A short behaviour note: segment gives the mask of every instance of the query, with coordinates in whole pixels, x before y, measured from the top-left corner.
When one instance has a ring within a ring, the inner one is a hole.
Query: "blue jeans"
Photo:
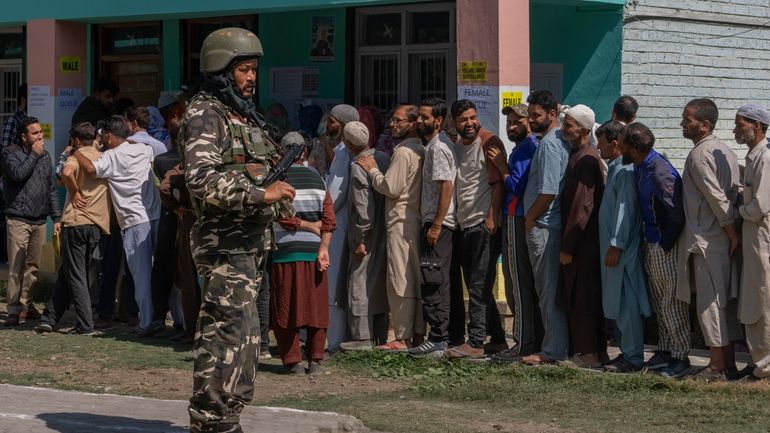
[[[151,283],[153,257],[157,240],[158,220],[154,221],[141,223],[122,230],[123,244],[129,269],[134,280],[135,294],[135,299],[139,309],[139,321],[141,329],[147,329],[153,321],[153,309]]]

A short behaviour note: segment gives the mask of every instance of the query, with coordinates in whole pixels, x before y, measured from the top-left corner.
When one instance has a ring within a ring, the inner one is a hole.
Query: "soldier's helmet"
[[[202,44],[200,55],[200,71],[205,74],[212,74],[220,72],[226,69],[234,59],[261,57],[263,53],[262,45],[258,37],[253,33],[245,29],[232,27],[217,30],[208,35],[205,39]]]

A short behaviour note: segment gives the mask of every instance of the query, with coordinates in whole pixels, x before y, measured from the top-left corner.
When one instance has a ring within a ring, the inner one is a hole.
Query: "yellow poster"
[[[52,125],[49,123],[41,123],[41,127],[44,135],[44,139],[49,140],[51,139],[52,135]]]
[[[59,72],[81,72],[81,58],[78,56],[63,56],[59,58]]]
[[[501,94],[501,107],[509,107],[514,105],[523,103],[523,93],[519,91],[502,91]]]
[[[460,62],[460,80],[468,82],[487,82],[487,69],[488,63],[485,61],[469,61],[467,62]]]

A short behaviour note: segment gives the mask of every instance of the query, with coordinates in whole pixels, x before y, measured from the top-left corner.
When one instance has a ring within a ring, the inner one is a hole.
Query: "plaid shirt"
[[[2,136],[2,147],[6,147],[12,144],[17,142],[19,133],[19,126],[23,119],[27,117],[27,113],[21,109],[17,109],[13,116],[7,119],[3,127]]]

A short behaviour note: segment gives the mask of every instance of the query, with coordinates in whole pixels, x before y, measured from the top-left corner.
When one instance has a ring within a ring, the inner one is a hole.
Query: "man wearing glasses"
[[[393,138],[400,141],[394,149],[392,159],[386,173],[381,173],[372,157],[357,158],[356,163],[366,171],[371,179],[373,188],[386,197],[385,208],[388,258],[387,265],[386,289],[390,313],[391,322],[396,339],[378,347],[383,350],[403,351],[422,343],[425,327],[422,315],[419,287],[419,256],[421,217],[420,210],[421,178],[421,167],[424,149],[416,133],[417,107],[410,104],[401,104],[396,109],[389,123]]]

